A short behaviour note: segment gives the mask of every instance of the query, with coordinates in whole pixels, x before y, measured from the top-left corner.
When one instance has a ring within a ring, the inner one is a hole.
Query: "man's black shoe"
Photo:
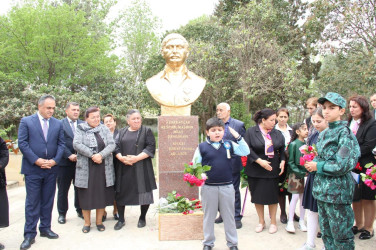
[[[48,229],[42,232],[40,232],[40,236],[42,237],[46,237],[50,239],[55,239],[59,238],[58,234],[54,233],[52,230]]]
[[[6,247],[4,245],[0,243],[0,250],[4,249]]]
[[[237,246],[233,246],[228,249],[230,250],[238,250],[238,247]]]
[[[207,245],[204,245],[203,250],[212,250],[212,247]]]
[[[20,248],[20,250],[25,250],[30,248],[33,243],[35,243],[35,239],[33,238],[24,238],[24,240],[21,245]]]
[[[58,218],[58,223],[63,224],[67,223],[66,222],[66,219],[64,215],[60,214]]]

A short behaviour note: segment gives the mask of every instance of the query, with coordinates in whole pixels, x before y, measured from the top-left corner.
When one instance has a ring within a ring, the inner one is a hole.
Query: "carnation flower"
[[[364,183],[368,186],[370,187],[373,183],[374,182],[370,179],[366,179],[365,181],[364,179]]]
[[[374,174],[372,174],[372,179],[376,181],[376,173]]]
[[[303,154],[305,154],[307,150],[307,145],[302,145],[299,149],[299,151]]]
[[[190,162],[189,164],[184,164],[185,167],[184,171],[183,180],[186,182],[192,187],[196,185],[197,187],[203,186],[208,177],[205,173],[211,169],[211,167],[207,165],[202,166],[201,163],[196,163],[196,159],[194,162]]]
[[[369,167],[366,171],[366,175],[370,176],[371,178],[372,174],[372,169],[370,168]]]
[[[305,161],[303,157],[300,157],[300,163],[298,163],[302,166],[304,166],[305,162]]]

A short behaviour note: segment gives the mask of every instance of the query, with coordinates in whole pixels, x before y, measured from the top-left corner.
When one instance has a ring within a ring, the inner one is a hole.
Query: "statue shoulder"
[[[154,83],[160,80],[164,72],[165,71],[160,71],[159,73],[153,76],[146,80],[146,85],[148,88],[152,86],[150,85],[154,85]]]
[[[188,75],[191,79],[195,81],[199,81],[205,84],[206,82],[206,81],[203,77],[199,76],[193,72],[192,71],[188,71]]]

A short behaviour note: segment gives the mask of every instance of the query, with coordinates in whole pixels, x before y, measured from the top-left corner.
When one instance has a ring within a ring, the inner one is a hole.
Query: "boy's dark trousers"
[[[354,235],[351,229],[353,225],[354,221],[354,216],[353,211],[350,204],[336,204],[324,202],[318,200],[317,202],[318,208],[320,228],[321,229],[322,237],[326,250],[351,250],[355,248],[354,239]]]

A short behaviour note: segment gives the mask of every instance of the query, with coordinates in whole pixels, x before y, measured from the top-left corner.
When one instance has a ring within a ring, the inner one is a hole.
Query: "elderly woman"
[[[150,206],[153,202],[153,195],[152,191],[157,188],[155,180],[152,162],[151,158],[154,157],[155,149],[155,139],[152,131],[148,128],[142,125],[142,120],[140,112],[136,109],[128,110],[126,117],[128,126],[120,130],[116,142],[116,148],[115,153],[117,158],[120,162],[117,174],[116,187],[116,200],[118,208],[119,217],[119,221],[115,224],[114,229],[119,230],[125,225],[124,212],[126,205],[141,205],[141,213],[137,226],[141,228],[146,226],[146,214]]]
[[[74,135],[73,146],[77,153],[77,159],[75,181],[75,185],[78,189],[78,194],[80,206],[82,210],[85,222],[82,230],[85,234],[89,232],[91,223],[90,218],[91,209],[96,209],[96,224],[98,231],[104,231],[105,228],[102,222],[105,207],[112,204],[114,200],[114,185],[115,177],[112,154],[115,148],[113,136],[108,128],[100,123],[100,112],[98,107],[91,107],[85,111],[86,122],[78,125]]]
[[[9,226],[9,207],[7,194],[6,187],[6,183],[5,168],[7,165],[9,161],[9,154],[8,149],[4,141],[0,136],[0,228]],[[0,242],[0,249],[4,249],[5,247]]]
[[[368,99],[362,96],[356,95],[349,98],[349,109],[350,113],[348,119],[350,129],[355,135],[358,141],[360,147],[361,155],[358,160],[361,170],[354,170],[356,171],[364,173],[366,172],[365,165],[369,163],[375,164],[376,160],[372,154],[372,150],[376,145],[376,121],[372,118],[372,114],[369,109]],[[374,236],[373,227],[373,223],[375,219],[376,205],[375,198],[376,190],[372,190],[361,181],[355,190],[353,202],[353,207],[355,220],[355,224],[352,229],[355,235],[360,231],[359,239],[366,240]]]
[[[248,177],[249,188],[251,193],[251,202],[255,204],[256,209],[259,219],[259,223],[255,230],[258,233],[262,232],[265,227],[264,210],[264,205],[268,205],[271,218],[271,224],[268,232],[272,234],[277,232],[276,219],[276,214],[277,210],[279,189],[278,184],[279,180],[279,176],[283,173],[285,164],[285,142],[284,137],[281,132],[274,129],[276,117],[276,111],[266,108],[260,111],[257,111],[253,118],[257,125],[248,129],[244,138],[250,149],[245,170]]]

